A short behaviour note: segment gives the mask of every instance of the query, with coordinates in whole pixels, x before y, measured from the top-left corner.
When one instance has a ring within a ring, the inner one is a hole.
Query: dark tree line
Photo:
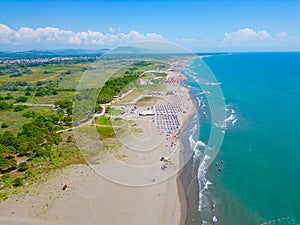
[[[113,79],[109,79],[104,85],[100,91],[98,97],[98,103],[103,104],[103,103],[107,103],[113,100],[114,96],[118,95],[122,90],[125,87],[132,82],[138,79],[139,78],[139,74],[137,73],[133,73],[131,74],[127,74],[122,77],[117,78]]]

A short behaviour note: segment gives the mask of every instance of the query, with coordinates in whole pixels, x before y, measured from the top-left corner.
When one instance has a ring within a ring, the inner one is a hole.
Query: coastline
[[[180,200],[181,210],[180,225],[185,225],[187,221],[188,215],[188,210],[189,206],[188,199],[188,189],[186,185],[190,183],[188,180],[191,178],[190,174],[192,170],[191,166],[192,166],[193,157],[190,157],[189,160],[182,158],[180,163],[184,163],[185,164],[182,168],[178,173],[176,178],[177,182],[178,195]],[[187,142],[184,142],[184,134],[189,130],[189,126],[193,119],[193,118],[197,113],[197,107],[196,100],[192,97],[190,93],[190,89],[187,87],[182,83],[180,84],[187,89],[189,97],[193,103],[194,109],[193,107],[193,112],[187,119],[183,125],[181,129],[181,136],[180,140],[181,150],[182,152],[191,151],[190,147],[189,147]],[[192,59],[184,65],[183,65],[181,69],[183,69],[187,64],[188,63],[194,59]],[[187,79],[186,75],[181,71],[182,75]]]
[[[6,201],[0,203],[0,222],[18,224],[82,224],[88,219],[90,224],[105,224],[109,225],[114,224],[162,224],[167,225],[182,224],[182,221],[186,214],[187,208],[183,185],[180,180],[181,171],[174,173],[184,161],[183,157],[184,145],[182,142],[182,135],[192,117],[196,112],[195,102],[190,96],[188,88],[181,83],[175,88],[179,88],[183,95],[182,102],[189,102],[183,107],[187,107],[187,113],[182,115],[181,119],[182,124],[178,132],[179,136],[178,144],[173,150],[169,147],[167,150],[174,161],[176,166],[170,166],[164,173],[159,169],[154,171],[150,168],[148,171],[151,177],[155,177],[155,183],[148,186],[138,187],[133,187],[117,184],[106,179],[87,166],[83,165],[72,166],[62,171],[55,171],[49,176],[49,180],[42,184],[39,184],[26,188],[22,194],[12,196]],[[128,158],[128,162],[138,165],[159,158],[166,150],[165,145],[171,141],[161,136],[161,142],[158,149],[160,151],[146,158],[140,153]],[[137,127],[147,131],[146,123],[153,124],[151,119],[146,118],[141,122],[136,119]],[[61,189],[64,184],[68,184],[69,188],[66,192]],[[150,132],[156,131],[156,127],[151,126]],[[122,149],[120,154],[127,153],[126,149]],[[118,167],[114,173],[122,172]],[[154,138],[149,145],[156,140],[160,140]],[[126,140],[128,145],[131,140]],[[182,69],[185,63],[179,67]],[[171,100],[165,99],[166,103]],[[179,74],[183,75],[181,69]],[[164,179],[165,175],[169,178]],[[163,174],[162,178],[159,174]]]

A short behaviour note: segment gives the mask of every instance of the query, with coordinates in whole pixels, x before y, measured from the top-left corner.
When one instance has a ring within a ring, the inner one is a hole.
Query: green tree
[[[21,177],[17,177],[14,181],[13,185],[17,187],[20,186],[24,185],[23,184],[23,179]]]
[[[16,105],[14,108],[14,112],[17,112],[22,111],[27,108],[29,107],[25,105]]]
[[[18,96],[20,97],[16,97],[16,102],[26,102],[28,98],[24,96]]]
[[[8,126],[8,124],[6,123],[2,123],[1,126],[1,128],[7,128]]]
[[[5,146],[16,146],[16,137],[9,131],[5,131],[0,137],[0,144],[4,145]]]
[[[9,173],[4,173],[1,178],[3,181],[6,181],[11,178],[11,174]]]
[[[26,162],[23,162],[19,163],[18,167],[18,171],[21,172],[22,172],[26,171],[29,167],[29,166]]]
[[[67,142],[71,142],[72,140],[72,136],[70,134],[67,138]]]

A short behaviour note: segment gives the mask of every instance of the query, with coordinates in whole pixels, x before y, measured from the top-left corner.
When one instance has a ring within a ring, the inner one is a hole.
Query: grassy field
[[[163,98],[148,96],[146,96],[138,100],[138,103],[137,101],[136,106],[141,107],[147,106],[151,106],[155,105],[156,102],[162,99]]]
[[[104,116],[100,116],[95,119],[95,124],[97,128],[98,133],[99,133],[100,140],[104,140],[108,138],[114,138],[115,136],[115,132],[113,126],[112,128],[112,123],[110,119],[110,117]]]
[[[31,70],[33,74],[23,74],[22,76],[12,77],[11,78],[9,74],[0,76],[0,84],[6,82],[26,81],[31,83],[35,83],[39,81],[50,80],[57,80],[61,74],[66,73],[69,71],[80,71],[84,68],[88,66],[90,64],[82,63],[84,64],[64,65],[59,64],[57,65],[45,65],[41,66],[27,67],[27,69]]]
[[[36,113],[40,115],[43,115],[56,114],[56,111],[53,110],[53,107],[49,107],[33,106],[34,107],[29,107],[23,110],[24,111],[14,112],[13,110],[5,111],[0,111],[0,120],[1,124],[5,123],[9,126],[6,128],[0,128],[0,133],[2,133],[6,131],[12,132],[15,136],[25,123],[32,121],[32,119],[23,117],[23,114],[30,111],[34,111]]]

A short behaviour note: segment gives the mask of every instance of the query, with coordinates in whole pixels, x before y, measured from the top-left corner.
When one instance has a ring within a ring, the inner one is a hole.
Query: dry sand
[[[0,224],[10,225],[43,224],[68,225],[81,225],[85,224],[90,225],[115,225],[126,224],[134,225],[143,224],[147,225],[160,224],[178,224],[180,217],[180,206],[177,191],[176,179],[174,178],[162,183],[156,185],[145,187],[132,187],[124,186],[108,181],[100,176],[87,166],[83,165],[72,166],[60,172],[60,174],[52,173],[47,182],[31,187],[30,193],[14,195],[4,202],[0,204]],[[69,188],[65,191],[61,190],[64,184],[68,184]]]

